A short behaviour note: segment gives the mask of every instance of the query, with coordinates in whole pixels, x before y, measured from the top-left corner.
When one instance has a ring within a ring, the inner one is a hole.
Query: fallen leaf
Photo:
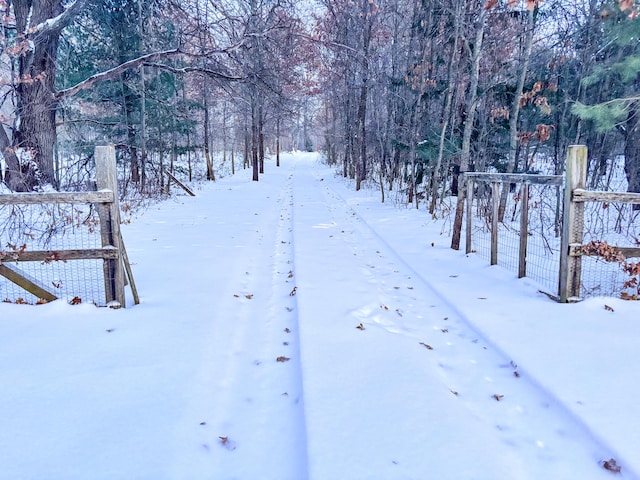
[[[380,305],[381,308],[385,310],[388,310],[388,307],[385,305]]]
[[[77,305],[82,303],[82,299],[81,298],[76,296],[68,303],[71,305]]]
[[[454,390],[450,389],[450,392],[456,396],[460,395],[459,394],[459,392]]]
[[[604,307],[606,311],[614,312],[614,309],[610,306],[605,304]]]
[[[363,324],[361,323],[360,323],[355,327],[360,330],[365,330],[365,328]]]
[[[252,294],[248,294],[244,296],[246,297],[244,298],[251,299],[252,299],[254,295]]]
[[[230,439],[226,436],[220,436],[218,437],[222,446],[228,450],[232,451],[236,449],[236,444]]]
[[[290,293],[289,296],[294,296],[296,294],[297,290],[297,286],[294,286],[294,287]]]
[[[284,332],[289,333],[291,333],[289,332],[291,331],[288,327],[284,329]]]
[[[288,278],[292,278],[294,276],[293,271],[289,271],[288,276]]]
[[[614,473],[621,473],[621,466],[618,465],[615,459],[612,458],[610,459],[602,462],[602,465],[605,469],[610,471]]]
[[[442,331],[440,332],[444,333],[448,333],[448,329],[446,328],[444,328],[440,330]]]
[[[497,401],[501,401],[504,397],[504,395],[498,394],[494,394],[492,397]]]
[[[399,309],[397,309],[395,310],[397,314],[401,317],[403,316]]]
[[[429,350],[433,350],[433,347],[430,345],[423,342],[420,342],[420,345],[422,345]]]
[[[513,374],[516,378],[519,378],[520,377],[520,373],[518,371],[514,371]]]
[[[277,363],[278,362],[286,362],[290,360],[291,359],[285,356],[280,356],[276,358]]]

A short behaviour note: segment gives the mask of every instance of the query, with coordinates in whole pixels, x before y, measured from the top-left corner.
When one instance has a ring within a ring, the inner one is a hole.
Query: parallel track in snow
[[[602,458],[619,457],[615,451],[600,439],[577,417],[535,379],[528,375],[525,365],[518,365],[514,358],[482,334],[451,299],[443,295],[427,277],[428,273],[417,270],[404,258],[353,208],[349,206],[347,200],[320,177],[316,177],[337,225],[348,225],[351,232],[346,241],[357,255],[365,259],[366,266],[372,272],[384,269],[406,279],[415,295],[394,322],[378,325],[391,333],[411,337],[431,352],[425,359],[440,371],[444,385],[450,385],[450,391],[475,415],[482,417],[489,410],[495,411],[500,401],[507,397],[511,406],[497,416],[502,420],[494,425],[503,442],[540,451],[539,456],[562,461],[548,463],[539,473],[542,478],[570,478],[571,472],[563,452],[576,450],[575,444],[580,444],[588,456],[592,457],[595,467]],[[426,343],[423,329],[419,328],[408,318],[421,320],[433,333]],[[541,424],[548,426],[545,437],[534,437],[530,432],[539,430]],[[378,245],[376,251],[364,251],[359,245]],[[607,473],[594,469],[594,478],[607,477]],[[429,304],[421,301],[420,292],[428,294]],[[625,467],[627,476],[634,479],[636,474]],[[457,301],[465,301],[463,292]]]

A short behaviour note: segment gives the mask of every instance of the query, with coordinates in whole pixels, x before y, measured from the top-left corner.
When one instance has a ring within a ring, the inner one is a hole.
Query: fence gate
[[[569,147],[567,155],[565,175],[510,174],[465,172],[466,190],[466,253],[472,252],[473,212],[473,203],[476,185],[485,185],[489,187],[490,204],[487,208],[490,220],[490,264],[494,265],[498,263],[498,249],[500,225],[503,221],[505,200],[509,185],[517,185],[521,188],[519,193],[520,211],[519,226],[515,234],[511,229],[511,235],[518,237],[517,254],[518,258],[517,265],[518,277],[527,276],[529,255],[528,246],[531,233],[529,229],[530,202],[530,186],[553,186],[558,189],[563,188],[562,201],[557,203],[556,217],[562,219],[559,245],[555,247],[553,258],[557,280],[551,290],[557,292],[557,299],[562,302],[577,301],[580,297],[583,261],[582,256],[598,255],[597,251],[584,244],[585,202],[614,202],[626,204],[640,204],[640,194],[623,192],[586,191],[587,169],[587,147],[579,145]],[[614,252],[617,259],[640,257],[640,248],[613,246],[607,246],[607,251]]]
[[[120,220],[114,146],[97,146],[95,150],[96,176],[97,191],[91,192],[15,193],[0,194],[0,240],[0,276],[18,286],[39,300],[50,301],[59,298],[61,289],[75,301],[92,301],[97,304],[117,304],[122,307],[126,306],[124,287],[128,280],[136,305],[139,299],[120,230]],[[104,300],[96,298],[80,298],[71,290],[63,289],[62,283],[73,283],[73,280],[58,280],[60,272],[68,261],[82,265],[71,276],[84,275],[87,264],[101,261]],[[88,248],[68,248],[69,241],[82,233],[83,238],[92,238],[96,243]],[[41,272],[47,266],[57,275],[41,281]],[[21,264],[34,265],[27,273]],[[43,245],[47,248],[36,248]]]

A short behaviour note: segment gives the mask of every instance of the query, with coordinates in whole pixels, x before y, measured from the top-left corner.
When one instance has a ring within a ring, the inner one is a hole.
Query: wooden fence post
[[[113,145],[95,147],[94,155],[96,166],[96,184],[98,190],[109,190],[113,192],[114,198],[113,202],[108,204],[99,204],[98,209],[101,227],[102,247],[111,246],[119,252],[117,259],[105,259],[104,263],[106,303],[117,301],[122,308],[126,306],[124,290],[125,281],[122,256],[119,254],[122,250],[121,245],[120,222],[119,203],[117,177],[115,149]]]
[[[580,297],[581,256],[571,256],[571,246],[582,244],[584,225],[584,202],[573,202],[573,191],[578,188],[582,189],[586,187],[588,151],[586,146],[580,145],[568,146],[566,165],[563,218],[560,256],[559,289],[560,302],[566,303]]]

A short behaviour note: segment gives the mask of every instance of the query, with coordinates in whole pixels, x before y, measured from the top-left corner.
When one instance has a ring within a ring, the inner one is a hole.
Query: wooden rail
[[[514,174],[471,172],[466,172],[464,177],[471,179],[475,182],[494,183],[492,182],[501,183],[537,184],[544,185],[552,185],[563,186],[564,175],[549,175],[527,174]]]
[[[87,203],[95,203],[100,204],[113,203],[115,198],[113,191],[108,189],[92,192],[58,192],[36,193],[18,193],[0,194],[0,205],[17,204],[64,204]]]

